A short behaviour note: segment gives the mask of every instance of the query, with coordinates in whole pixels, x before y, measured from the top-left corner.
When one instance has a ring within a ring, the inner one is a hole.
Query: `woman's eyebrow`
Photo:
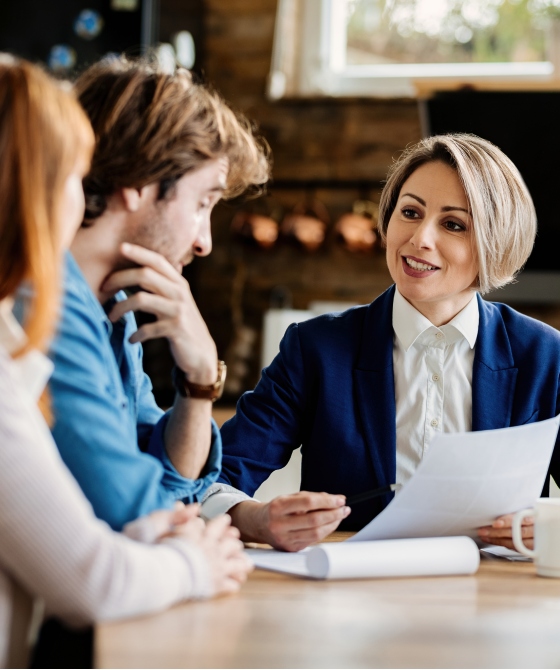
[[[462,211],[470,215],[470,211],[462,207],[456,206],[445,206],[440,209],[444,212],[455,211]],[[424,206],[426,206],[426,202],[418,196],[411,193],[404,193],[401,197],[407,196],[411,197],[419,202]]]
[[[470,211],[466,209],[458,206],[446,206],[441,208],[441,211],[447,212],[450,211],[454,211],[456,210],[464,212],[470,215]]]
[[[405,193],[400,197],[403,197],[408,196],[413,198],[419,202],[424,206],[426,206],[426,202],[421,198],[411,193]]]

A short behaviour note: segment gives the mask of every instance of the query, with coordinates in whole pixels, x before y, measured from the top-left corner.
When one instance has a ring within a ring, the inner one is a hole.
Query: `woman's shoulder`
[[[325,334],[334,336],[339,333],[346,335],[354,332],[361,336],[364,328],[377,325],[381,326],[392,315],[393,291],[391,287],[370,303],[357,305],[341,311],[335,311],[320,315],[300,323],[299,327],[306,333],[313,335]]]
[[[536,346],[540,348],[547,347],[560,351],[560,331],[540,320],[522,313],[507,304],[482,300],[481,304],[487,320],[494,320],[499,319],[503,324],[510,340],[513,344],[524,349]]]
[[[318,315],[300,323],[304,328],[315,331],[353,328],[359,326],[363,323],[367,311],[372,305],[357,305],[341,311],[334,311]]]

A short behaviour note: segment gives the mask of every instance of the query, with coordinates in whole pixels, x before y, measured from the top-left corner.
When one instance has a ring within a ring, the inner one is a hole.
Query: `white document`
[[[306,566],[306,555],[310,552],[310,547],[298,552],[283,552],[272,549],[246,549],[245,552],[250,558],[257,568],[277,572],[308,577],[310,576]]]
[[[318,579],[379,578],[447,575],[472,574],[478,569],[480,558],[477,545],[469,537],[446,537],[441,538],[406,539],[355,543],[346,542],[321,544],[296,553],[287,553],[270,550],[247,550],[249,555],[258,568]]]
[[[413,476],[385,509],[364,528],[349,540],[360,542],[385,539],[466,535],[476,538],[476,528],[490,524],[496,517],[532,506],[542,491],[555,443],[560,421],[560,416],[545,421],[504,429],[439,435],[433,440],[417,470]]]
[[[514,562],[532,562],[532,559],[525,555],[505,547],[497,545],[485,545],[480,548],[480,552],[492,556],[505,559],[506,560]]]

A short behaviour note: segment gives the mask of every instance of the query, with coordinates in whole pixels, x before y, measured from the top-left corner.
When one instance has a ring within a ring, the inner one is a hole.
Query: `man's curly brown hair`
[[[226,157],[229,163],[227,187],[223,197],[228,198],[238,196],[250,187],[265,184],[269,177],[270,166],[268,146],[264,140],[256,135],[247,119],[230,108],[216,92],[201,84],[195,83],[187,70],[179,69],[173,74],[165,73],[146,60],[130,60],[123,58],[101,61],[88,68],[76,81],[75,88],[80,102],[88,115],[94,129],[96,144],[90,171],[84,181],[86,204],[85,222],[91,223],[105,211],[108,198],[120,188],[139,188],[152,183],[160,183],[160,200],[172,193],[174,185],[182,176],[200,167],[208,160]]]

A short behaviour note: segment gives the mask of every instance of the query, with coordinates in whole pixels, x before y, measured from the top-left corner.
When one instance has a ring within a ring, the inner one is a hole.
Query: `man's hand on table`
[[[320,541],[335,530],[343,519],[349,515],[351,510],[345,504],[345,497],[341,495],[301,491],[297,493],[278,497],[268,503],[259,503],[255,501],[248,501],[237,504],[229,512],[236,527],[240,529],[242,540],[270,544],[276,549],[287,551],[298,551],[313,543]]]
[[[497,518],[491,526],[482,527],[478,529],[478,534],[480,539],[487,543],[506,547],[515,550],[512,538],[512,522],[514,515],[510,514]],[[523,519],[522,524],[522,535],[523,541],[529,549],[533,549],[534,535],[534,521],[533,517],[528,517]]]

